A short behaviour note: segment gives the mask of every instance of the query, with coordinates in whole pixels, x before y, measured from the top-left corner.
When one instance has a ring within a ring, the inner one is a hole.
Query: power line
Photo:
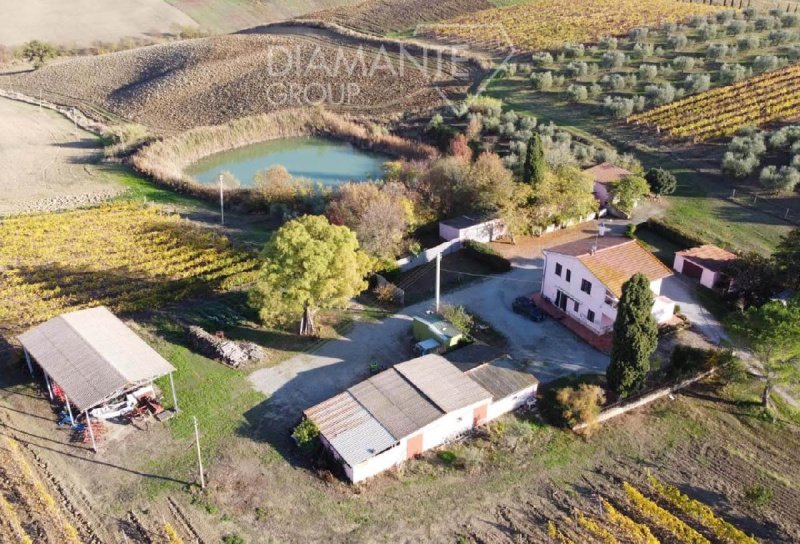
[[[501,279],[504,281],[509,281],[521,283],[541,283],[541,280],[524,280],[509,278],[503,278],[497,275],[483,274],[474,273],[452,270],[443,268],[440,270],[451,273],[479,277]]]

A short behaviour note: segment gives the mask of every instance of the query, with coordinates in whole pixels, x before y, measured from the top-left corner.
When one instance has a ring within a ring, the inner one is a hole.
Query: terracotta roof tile
[[[728,251],[713,245],[704,245],[675,253],[705,268],[715,272],[719,272],[724,271],[725,265],[729,262],[738,259],[737,255]]]
[[[603,249],[599,249],[593,254],[585,254],[578,257],[582,264],[617,297],[621,296],[622,290],[622,285],[636,273],[642,273],[651,281],[661,279],[672,275],[672,271],[660,261],[637,240],[629,240],[628,242]]]
[[[607,162],[605,162],[587,169],[583,172],[591,175],[594,181],[600,183],[613,183],[627,176],[633,175],[633,173],[623,168],[618,167]]]

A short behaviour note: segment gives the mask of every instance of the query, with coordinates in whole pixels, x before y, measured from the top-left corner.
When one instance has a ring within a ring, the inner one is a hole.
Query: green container
[[[418,316],[414,317],[412,325],[413,336],[417,342],[429,339],[433,339],[437,341],[446,348],[451,348],[456,346],[463,338],[463,334],[450,323],[435,314],[428,316]]]

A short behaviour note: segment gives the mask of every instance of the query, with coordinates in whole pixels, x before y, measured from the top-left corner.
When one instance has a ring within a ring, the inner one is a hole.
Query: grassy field
[[[488,92],[493,96],[503,99],[508,108],[534,115],[542,122],[552,121],[558,125],[595,135],[617,146],[621,150],[632,153],[647,167],[660,167],[672,170],[679,182],[678,189],[674,195],[662,198],[663,208],[661,212],[665,221],[711,242],[745,251],[754,251],[764,254],[770,253],[783,235],[789,232],[793,225],[759,209],[740,205],[728,200],[732,187],[719,171],[719,161],[725,148],[720,145],[670,147],[656,140],[646,138],[636,131],[619,123],[604,122],[598,116],[594,106],[555,101],[550,97],[531,91],[528,82],[522,78],[508,78],[493,82]]]

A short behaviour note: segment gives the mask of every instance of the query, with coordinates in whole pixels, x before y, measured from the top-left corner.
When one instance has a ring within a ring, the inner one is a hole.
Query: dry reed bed
[[[374,127],[368,127],[321,108],[303,108],[282,111],[237,119],[223,125],[201,127],[158,141],[144,148],[132,158],[135,168],[158,182],[176,190],[209,199],[218,198],[216,189],[198,183],[185,173],[186,168],[206,156],[244,146],[272,140],[306,136],[326,136],[350,142],[358,148],[379,151],[406,158],[423,160],[435,157],[438,152],[430,146],[379,131]],[[231,196],[238,200],[249,192],[245,189],[232,191]]]

